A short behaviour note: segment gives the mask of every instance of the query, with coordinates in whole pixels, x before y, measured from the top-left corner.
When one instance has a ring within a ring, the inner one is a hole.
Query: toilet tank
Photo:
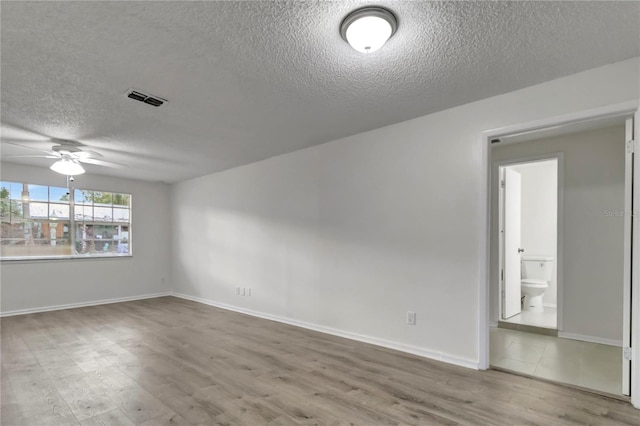
[[[521,260],[522,266],[522,278],[541,280],[549,282],[552,278],[553,266],[553,257],[547,256],[522,256]]]

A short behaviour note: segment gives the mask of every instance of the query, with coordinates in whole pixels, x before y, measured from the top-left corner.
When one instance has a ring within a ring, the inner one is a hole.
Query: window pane
[[[130,196],[127,194],[122,194],[114,193],[113,196],[113,203],[115,207],[115,205],[122,206],[130,206]]]
[[[11,220],[13,221],[22,219],[24,210],[27,210],[22,206],[27,206],[28,204],[23,203],[20,201],[18,201],[13,200],[9,203],[11,203],[11,211],[10,209],[11,216]]]
[[[0,224],[1,228],[0,249],[0,257],[15,258],[74,256],[80,254],[92,256],[131,254],[129,243],[131,211],[131,194],[126,194],[87,190],[74,190],[74,204],[72,212],[68,188],[1,181],[0,186]],[[71,226],[75,226],[76,236],[74,242],[70,241],[71,233]],[[74,223],[68,221],[72,214]]]
[[[112,203],[112,195],[111,193],[95,191],[93,193],[93,199],[94,205],[106,206],[110,206]]]
[[[0,255],[3,257],[36,257],[59,256],[68,256],[72,254],[69,236],[69,222],[24,222],[11,224],[5,223],[2,224],[2,238],[0,244]]]
[[[120,254],[128,254],[129,252],[129,245],[128,240],[121,240],[117,242],[116,248],[116,252]]]
[[[54,187],[50,187],[49,192],[50,202],[63,203],[69,203],[69,193],[67,188]]]
[[[104,227],[97,225],[76,225],[76,251],[80,254],[96,254],[108,252],[113,245],[109,238],[102,238],[109,235],[105,234]]]
[[[42,218],[47,219],[49,215],[48,207],[48,203],[31,202],[27,204],[29,213],[28,218]]]
[[[3,222],[9,222],[11,219],[11,202],[8,200],[4,199],[0,199],[0,220]]]
[[[65,204],[49,204],[49,219],[69,219],[69,205]]]
[[[3,222],[8,222],[22,218],[22,204],[18,201],[10,201],[12,188],[22,188],[21,184],[6,182],[0,182],[0,217]],[[16,195],[20,198],[21,191],[18,191]]]
[[[92,196],[91,191],[75,189],[74,192],[74,200],[76,204],[92,204],[91,198]]]
[[[129,222],[129,209],[115,208],[113,210],[113,217],[114,221],[119,222]]]
[[[118,228],[117,239],[118,239],[117,244],[117,252],[122,254],[122,253],[126,254],[130,253],[129,248],[129,226],[118,225],[117,228]]]
[[[48,186],[32,185],[28,185],[29,201],[48,201]]]
[[[74,213],[75,220],[82,221],[93,221],[93,207],[91,206],[77,205],[75,207],[75,215]]]
[[[111,222],[113,217],[112,208],[108,207],[96,207],[98,206],[94,207],[94,220],[96,221],[107,222]]]
[[[75,246],[77,254],[86,254],[95,251],[93,244],[94,237],[93,230],[93,225],[76,224],[76,241]]]
[[[23,185],[21,183],[9,182],[4,181],[0,183],[0,187],[4,189],[4,193],[8,192],[8,198],[16,200],[21,200],[21,196],[22,190]],[[5,198],[4,196],[1,198]]]
[[[2,244],[5,245],[10,243],[8,240],[19,238],[22,239],[24,234],[23,229],[23,223],[11,224],[3,223],[1,229]]]
[[[0,199],[10,199],[11,184],[8,182],[0,182]]]

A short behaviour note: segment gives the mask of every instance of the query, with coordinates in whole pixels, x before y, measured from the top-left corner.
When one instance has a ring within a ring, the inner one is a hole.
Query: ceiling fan
[[[37,158],[58,159],[49,167],[54,171],[69,176],[85,173],[84,169],[80,163],[116,168],[126,167],[124,165],[102,160],[103,155],[95,151],[85,149],[83,144],[77,141],[53,138],[48,141],[15,140],[2,138],[2,142],[12,145],[28,149],[39,151],[41,154],[23,155],[7,155],[2,157],[9,158]]]

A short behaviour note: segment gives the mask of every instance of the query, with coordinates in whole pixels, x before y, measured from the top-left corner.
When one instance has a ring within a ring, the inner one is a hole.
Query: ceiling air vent
[[[137,90],[130,89],[126,92],[126,96],[131,99],[145,103],[153,106],[158,107],[162,105],[168,101],[161,98],[143,93]]]
[[[144,101],[144,102],[153,106],[157,107],[161,106],[164,102],[165,101],[152,97],[147,97]]]

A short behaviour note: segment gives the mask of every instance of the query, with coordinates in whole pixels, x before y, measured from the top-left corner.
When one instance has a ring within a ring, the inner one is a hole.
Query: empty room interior
[[[640,147],[640,1],[547,2],[386,1],[0,2],[0,267],[1,425],[207,425],[318,424],[399,425],[640,424],[640,263]]]

